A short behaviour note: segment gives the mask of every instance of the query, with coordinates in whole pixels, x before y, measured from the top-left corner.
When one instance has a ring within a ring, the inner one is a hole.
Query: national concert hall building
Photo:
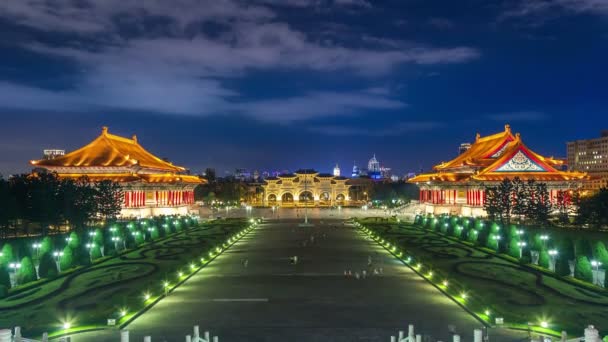
[[[544,157],[530,150],[523,142],[519,134],[512,134],[509,124],[505,126],[505,131],[484,137],[477,134],[475,142],[465,151],[450,161],[433,166],[434,172],[418,175],[408,181],[417,184],[420,189],[420,203],[424,212],[436,214],[449,213],[470,216],[485,216],[484,204],[485,200],[485,188],[496,185],[505,179],[513,179],[517,177],[523,181],[532,179],[547,185],[551,201],[556,201],[560,192],[578,189],[590,178],[586,173],[561,171],[564,165],[564,161],[550,157]]]
[[[194,188],[205,181],[198,177],[186,174],[186,169],[161,159],[146,151],[138,142],[137,137],[127,138],[110,134],[107,127],[103,127],[101,135],[87,145],[72,152],[50,159],[35,160],[30,162],[35,168],[57,173],[60,178],[72,178],[77,179],[86,175],[90,181],[110,180],[120,184],[123,192],[123,199],[121,217],[146,217],[160,215],[188,214],[188,207],[194,204]]]

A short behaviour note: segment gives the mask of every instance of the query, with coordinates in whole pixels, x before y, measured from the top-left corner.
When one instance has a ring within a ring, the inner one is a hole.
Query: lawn
[[[548,322],[551,329],[556,331],[567,330],[570,336],[581,336],[584,328],[590,324],[595,325],[604,337],[608,332],[608,291],[585,286],[578,286],[521,264],[497,256],[482,249],[409,224],[367,219],[359,221],[365,226],[392,243],[403,252],[404,258],[411,255],[414,259],[413,266],[420,262],[423,266],[419,273],[426,274],[432,270],[433,274],[431,280],[441,288],[447,289],[441,285],[444,280],[448,281],[449,291],[456,297],[463,292],[467,293],[466,300],[459,300],[484,319],[484,310],[489,310],[491,316],[489,321],[494,322],[492,318],[503,317],[506,324],[539,325],[543,321]]]
[[[199,265],[202,256],[209,258],[207,253],[247,226],[247,220],[232,220],[212,221],[199,227],[177,233],[165,239],[154,241],[119,256],[10,296],[0,300],[0,327],[8,328],[19,325],[26,336],[36,336],[46,331],[51,332],[62,328],[64,323],[68,322],[73,326],[104,326],[109,318],[116,318],[119,323],[121,318],[143,308],[146,303],[145,294],[149,294],[152,298],[164,292],[163,282],[174,283],[180,280],[178,272],[189,273],[189,265],[195,261]]]

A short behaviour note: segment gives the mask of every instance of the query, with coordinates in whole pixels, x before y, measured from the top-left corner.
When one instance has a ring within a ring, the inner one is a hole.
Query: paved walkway
[[[128,326],[131,333],[131,341],[142,341],[144,335],[152,335],[152,341],[183,341],[194,325],[199,324],[202,330],[209,330],[223,341],[388,341],[399,329],[407,330],[407,324],[414,324],[419,332],[429,336],[429,341],[451,341],[449,329],[453,327],[463,337],[462,341],[472,341],[472,329],[479,328],[481,324],[373,242],[365,238],[351,227],[344,226],[341,220],[314,220],[315,228],[300,228],[294,220],[276,221],[264,224],[230,249],[174,292]],[[71,341],[118,341],[118,332],[79,334]],[[350,269],[352,273],[368,269],[368,256],[372,256],[373,264],[366,279],[357,280],[353,277],[345,277],[343,271]],[[513,335],[494,337],[491,341],[513,341]],[[383,275],[369,275],[375,266],[383,268]],[[288,257],[298,255],[298,265],[291,264]],[[249,262],[246,268],[242,263],[246,258]]]

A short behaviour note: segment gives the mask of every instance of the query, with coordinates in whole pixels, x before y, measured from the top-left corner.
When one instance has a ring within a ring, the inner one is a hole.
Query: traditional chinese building
[[[477,134],[475,142],[465,151],[449,162],[444,162],[433,167],[435,172],[419,175],[407,181],[417,184],[420,189],[420,202],[427,213],[447,213],[478,216],[484,216],[485,187],[496,185],[505,179],[513,179],[517,177],[524,181],[532,179],[547,184],[551,200],[556,201],[559,192],[580,188],[583,183],[589,179],[588,174],[581,172],[570,172],[560,171],[565,161],[539,155],[528,148],[523,142],[519,134],[512,134],[509,124],[505,126],[505,131],[484,137]]]
[[[292,174],[283,174],[276,177],[265,178],[265,182],[262,186],[264,190],[264,206],[292,207],[313,206],[346,206],[350,204],[348,179],[344,177],[337,177],[330,174],[321,174],[313,170],[299,170]]]
[[[102,134],[86,146],[64,155],[49,159],[36,160],[30,162],[34,167],[57,173],[60,178],[79,178],[86,175],[91,181],[111,180],[119,183],[122,187],[124,199],[121,215],[125,217],[145,217],[159,215],[187,214],[189,205],[194,204],[194,188],[203,181],[198,177],[185,174],[186,169],[163,160],[147,151],[139,144],[136,135],[130,139],[110,134],[107,127],[103,127]]]

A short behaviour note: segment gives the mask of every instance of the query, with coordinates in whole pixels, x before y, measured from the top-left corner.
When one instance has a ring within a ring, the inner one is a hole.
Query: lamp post
[[[543,244],[543,248],[546,248],[546,242],[549,238],[549,236],[545,234],[544,234],[540,236],[540,238]]]
[[[119,251],[118,250],[118,243],[120,240],[120,238],[118,237],[113,237],[110,239],[114,242],[115,250]]]
[[[496,239],[497,245],[497,250],[500,250],[500,244],[501,236],[496,234],[494,236],[495,241]]]
[[[16,276],[17,270],[21,268],[21,264],[19,263],[11,263],[10,262],[9,267],[12,271],[11,276],[12,274],[11,280],[11,285],[13,288],[16,284],[17,286]]]
[[[526,242],[518,241],[520,242],[517,242],[518,247],[519,245],[519,258],[521,259],[523,256],[523,248],[527,245]]]
[[[603,264],[600,262],[592,259],[591,264],[594,270],[593,278],[594,280],[594,284],[599,285],[600,285],[599,278],[599,266],[601,266]]]
[[[59,272],[61,272],[60,259],[63,255],[64,253],[60,251],[55,251],[53,254],[53,255],[55,258],[56,265]]]
[[[42,243],[34,243],[33,242],[32,247],[35,251],[36,253],[36,259],[39,259],[39,251],[42,245],[40,244]]]
[[[548,251],[549,257],[550,255],[551,265],[551,269],[554,273],[555,271],[556,259],[558,252],[557,250],[553,249],[552,249]]]
[[[88,243],[87,242],[86,247],[89,251],[89,253],[91,264],[93,261],[92,251],[95,246],[95,244],[93,243]]]

